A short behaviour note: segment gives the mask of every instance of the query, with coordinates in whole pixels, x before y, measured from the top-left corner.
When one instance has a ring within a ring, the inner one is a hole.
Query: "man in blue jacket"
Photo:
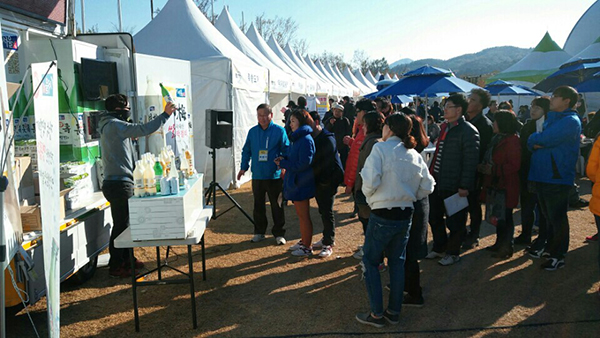
[[[264,241],[268,223],[266,215],[266,205],[265,194],[267,194],[270,202],[274,225],[272,229],[272,233],[276,240],[277,245],[283,245],[287,242],[284,237],[285,233],[284,227],[285,223],[284,212],[282,202],[282,196],[283,182],[281,178],[281,171],[274,162],[275,158],[284,154],[289,146],[289,141],[284,128],[272,122],[273,113],[271,107],[266,104],[260,104],[257,108],[258,124],[249,130],[242,152],[241,168],[237,176],[238,181],[250,167],[251,161],[252,181],[252,190],[254,198],[254,206],[253,215],[255,226],[252,242]]]
[[[548,239],[545,248],[532,248],[529,252],[532,257],[541,257],[544,251],[549,255],[549,259],[541,267],[551,272],[564,266],[564,258],[568,250],[569,240],[569,224],[567,214],[568,208],[569,192],[575,182],[575,168],[580,146],[581,124],[574,107],[578,100],[578,94],[574,88],[567,86],[561,86],[554,91],[550,103],[550,111],[546,116],[543,131],[531,135],[528,140],[528,148],[533,152],[529,174],[529,180],[535,182],[539,206],[547,221],[548,231]]]

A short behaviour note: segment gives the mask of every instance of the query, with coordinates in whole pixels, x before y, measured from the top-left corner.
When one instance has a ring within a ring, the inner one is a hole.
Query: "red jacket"
[[[346,161],[345,167],[344,182],[347,187],[353,188],[356,178],[356,174],[358,163],[359,154],[360,148],[365,138],[363,131],[363,125],[359,125],[357,133],[354,139],[352,139],[349,145],[350,149],[349,154]]]
[[[509,135],[500,142],[493,151],[492,158],[493,163],[492,174],[484,176],[483,181],[482,201],[485,201],[486,191],[489,187],[506,190],[506,208],[516,208],[519,202],[519,195],[520,185],[519,172],[521,161],[521,147],[519,137],[515,135]]]

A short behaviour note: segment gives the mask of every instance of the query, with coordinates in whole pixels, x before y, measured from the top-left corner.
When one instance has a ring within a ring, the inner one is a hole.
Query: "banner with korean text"
[[[34,108],[36,119],[36,135],[41,212],[43,243],[44,265],[44,271],[46,283],[49,337],[59,337],[60,333],[60,262],[59,197],[59,119],[57,76],[56,61],[31,64],[32,78],[32,83],[34,90],[38,88],[34,96]]]

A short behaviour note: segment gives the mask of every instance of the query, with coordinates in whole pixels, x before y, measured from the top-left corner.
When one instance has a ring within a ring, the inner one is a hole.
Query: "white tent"
[[[382,73],[378,71],[376,75],[375,74],[375,79],[377,83],[379,81],[382,74],[380,74]]]
[[[191,61],[194,146],[196,170],[205,173],[205,182],[212,181],[212,163],[205,142],[205,109],[229,109],[233,111],[233,147],[229,149],[222,149],[217,152],[216,179],[226,189],[231,182],[235,182],[235,176],[240,166],[241,152],[248,130],[257,123],[255,110],[257,106],[265,100],[267,85],[268,70],[258,65],[242,53],[225,38],[218,31],[206,18],[191,0],[170,0],[155,18],[134,37],[136,50],[145,54],[182,59]]]
[[[349,92],[350,92],[349,96],[353,96],[354,97],[358,96],[359,92],[359,90],[349,83],[344,79],[343,78],[339,72],[336,72],[337,68],[335,65],[332,65],[328,63],[325,63],[324,66],[326,71],[335,79]]]
[[[337,66],[338,65],[335,65],[331,66],[333,71],[336,75],[336,76],[345,82],[349,88],[352,88],[354,98],[355,97],[357,97],[361,95],[361,89],[346,79],[342,73]]]
[[[297,58],[295,53],[288,44],[283,50],[291,62],[293,62],[307,77],[308,78],[315,81],[316,83],[315,93],[321,93],[326,92],[327,88],[325,82],[320,79],[317,75],[309,69],[304,66]]]
[[[503,80],[531,87],[553,73],[566,61],[572,57],[555,43],[547,32],[546,33],[535,49],[528,54],[522,59],[507,69],[491,77],[486,81],[490,83],[497,80]]]
[[[398,78],[397,74],[393,74],[395,75],[392,77],[393,80],[398,81],[399,80],[399,76]]]
[[[325,91],[321,91],[330,95],[333,93],[333,88],[334,84],[329,81],[329,80],[322,76],[311,67],[307,64],[303,57],[296,51],[295,53],[297,61],[301,63],[304,68],[309,70],[314,76],[314,77],[318,79],[322,82],[325,87]]]
[[[368,69],[365,75],[365,78],[375,86],[375,85],[378,81]]]
[[[569,35],[565,43],[564,50],[571,55],[576,55],[591,44],[597,39],[600,32],[600,1],[595,1],[581,17],[575,25]]]
[[[297,73],[305,77],[306,79],[306,94],[315,94],[317,88],[317,84],[316,80],[310,78],[290,59],[279,45],[271,35],[267,43],[271,49],[285,64]]]
[[[269,103],[272,107],[274,115],[274,122],[281,124],[283,119],[280,109],[286,105],[289,99],[289,95],[291,90],[292,79],[292,75],[286,72],[271,62],[267,57],[263,55],[237,26],[225,7],[216,21],[215,26],[223,35],[227,39],[243,53],[258,64],[265,67],[269,70]]]
[[[592,62],[600,61],[600,35],[595,41],[586,48],[581,51],[570,59],[565,62],[565,65],[573,63],[581,62],[585,60],[594,61]]]
[[[368,80],[361,72],[360,69],[356,69],[354,73],[355,76],[357,80],[358,80],[364,85],[368,88],[370,89],[370,93],[375,91],[376,90],[375,85]]]
[[[337,96],[339,96],[338,97],[342,95],[342,89],[339,84],[335,81],[334,81],[328,76],[320,70],[308,55],[307,54],[304,58],[305,63],[318,75],[322,78],[328,81],[332,86],[332,95]]]
[[[386,73],[384,77],[385,80],[394,80],[390,77],[389,73]]]
[[[326,68],[321,62],[320,60],[316,60],[315,65],[328,79],[339,86],[339,96],[348,96],[352,94],[350,89],[347,88],[346,85],[341,82],[334,76]]]
[[[344,78],[360,90],[362,96],[370,93],[372,92],[370,88],[360,82],[352,73],[349,68],[350,67],[346,67],[343,73]]]
[[[275,53],[254,27],[254,24],[251,24],[246,33],[246,36],[255,47],[274,64],[288,73],[292,74],[292,96],[295,98],[306,93],[306,79],[285,64]]]

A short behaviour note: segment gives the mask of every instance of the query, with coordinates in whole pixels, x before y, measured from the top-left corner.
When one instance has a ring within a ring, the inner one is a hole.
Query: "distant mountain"
[[[492,47],[473,54],[466,54],[446,60],[434,59],[422,59],[407,64],[390,66],[391,72],[401,74],[428,64],[428,65],[452,70],[458,76],[476,76],[493,73],[501,72],[519,61],[532,50],[508,46],[502,47]]]
[[[409,58],[404,58],[399,60],[398,60],[392,63],[392,64],[388,67],[393,68],[400,65],[408,64],[415,61]]]

